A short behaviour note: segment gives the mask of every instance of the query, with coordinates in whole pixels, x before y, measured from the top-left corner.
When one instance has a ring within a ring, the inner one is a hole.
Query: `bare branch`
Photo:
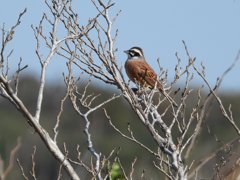
[[[34,180],[37,180],[35,170],[35,165],[36,165],[35,161],[36,147],[35,145],[33,148],[33,152],[31,156],[32,162],[32,170],[30,172],[31,175]]]
[[[21,139],[20,136],[17,140],[17,143],[15,147],[11,150],[10,155],[10,156],[7,168],[4,171],[3,168],[3,162],[0,156],[0,164],[2,164],[1,167],[2,167],[1,170],[2,172],[0,174],[0,178],[1,180],[5,180],[12,170],[14,166],[14,163],[15,157],[18,151],[21,146]]]
[[[28,180],[28,177],[25,175],[24,170],[18,158],[17,161],[17,162],[22,174],[22,177],[26,180]]]

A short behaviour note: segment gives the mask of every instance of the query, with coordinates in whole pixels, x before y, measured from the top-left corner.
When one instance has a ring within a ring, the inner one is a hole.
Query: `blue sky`
[[[178,52],[181,57],[186,60],[185,52],[182,42],[183,39],[187,44],[191,55],[197,57],[198,62],[203,61],[209,81],[213,85],[216,79],[232,62],[235,58],[240,47],[240,1],[236,0],[203,0],[199,1],[187,0],[171,0],[167,1],[159,0],[146,1],[132,0],[130,1],[123,0],[117,1],[112,11],[114,13],[121,9],[122,11],[115,24],[115,28],[119,28],[119,36],[117,42],[118,51],[117,56],[119,64],[123,64],[126,59],[126,55],[122,51],[133,46],[141,46],[144,50],[146,58],[156,71],[157,64],[156,59],[160,58],[162,65],[169,70],[170,74],[173,73],[176,61],[175,52]],[[26,0],[22,1],[10,0],[1,0],[0,13],[0,27],[4,22],[7,29],[16,22],[18,15],[25,7],[29,10],[22,20],[22,23],[17,32],[14,40],[11,45],[14,49],[13,61],[18,60],[20,56],[24,59],[24,63],[29,65],[27,72],[39,72],[39,64],[34,53],[35,42],[31,28],[31,24],[37,25],[43,12],[47,10],[43,0]],[[226,77],[222,85],[222,90],[229,90],[238,91],[240,88],[240,62]],[[89,0],[83,0],[76,3],[75,9],[79,12],[79,16],[84,21],[96,12]],[[59,63],[56,59],[49,67],[49,80],[54,80],[61,75],[64,64]],[[200,83],[196,80],[196,84]]]

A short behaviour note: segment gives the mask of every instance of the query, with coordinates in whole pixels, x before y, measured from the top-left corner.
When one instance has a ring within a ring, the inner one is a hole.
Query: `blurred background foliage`
[[[39,179],[56,179],[58,174],[59,166],[57,162],[48,151],[38,136],[22,116],[9,102],[0,97],[0,154],[4,161],[6,167],[7,165],[10,151],[15,145],[18,137],[21,137],[22,145],[16,156],[20,161],[28,177],[32,166],[31,155],[33,152],[33,148],[36,144],[36,174]],[[112,165],[111,174],[119,171],[118,164],[114,163],[116,157],[120,158],[121,162],[127,173],[131,171],[131,163],[137,158],[134,175],[137,180],[144,170],[145,175],[145,179],[158,179],[162,175],[153,166],[151,155],[142,148],[130,141],[125,139],[116,132],[109,124],[107,119],[104,114],[102,108],[91,115],[91,130],[94,146],[97,151],[108,156],[114,148],[116,150],[111,159]],[[224,119],[216,102],[212,102],[214,103],[208,117],[203,125],[202,131],[192,152],[191,158],[185,161],[189,163],[195,159],[195,163],[223,146],[223,144],[236,138],[237,134],[226,120]],[[74,111],[69,101],[66,100],[59,128],[58,144],[64,152],[64,142],[71,158],[77,160],[77,144],[82,152],[81,157],[88,165],[91,161],[90,154],[87,149],[87,144],[85,135],[83,131],[85,126],[84,122]],[[138,140],[152,149],[156,150],[155,145],[150,135],[141,123],[130,107],[123,98],[108,103],[105,107],[113,122],[119,129],[126,133],[129,124],[135,136]],[[41,122],[48,131],[53,134],[53,128],[56,122],[56,117],[60,109],[60,100],[64,95],[66,89],[63,83],[59,82],[48,82],[44,93],[43,110],[41,116]],[[24,76],[20,80],[19,94],[28,108],[34,110],[39,81],[32,76]],[[240,113],[239,109],[240,105],[240,93],[223,92],[219,94],[225,106],[232,104],[233,115],[238,125],[240,125],[239,121]],[[110,97],[114,94],[121,92],[108,86],[99,86],[93,81],[88,89],[88,93],[101,94],[96,101],[96,104]],[[17,179],[21,179],[21,171],[15,162],[15,167],[7,179],[12,180]],[[81,167],[77,167],[81,175],[82,179],[88,179],[88,174]],[[80,89],[85,87],[86,81],[79,84]],[[65,173],[62,179],[68,179]]]

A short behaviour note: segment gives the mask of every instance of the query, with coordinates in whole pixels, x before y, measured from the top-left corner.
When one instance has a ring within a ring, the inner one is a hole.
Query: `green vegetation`
[[[54,179],[57,177],[59,166],[57,162],[48,151],[42,142],[19,112],[15,109],[4,99],[0,97],[0,153],[7,166],[10,151],[16,143],[17,137],[21,137],[22,141],[22,145],[17,155],[27,174],[31,169],[32,165],[31,159],[31,155],[33,151],[33,146],[36,145],[36,173],[39,179]],[[94,146],[98,151],[108,155],[114,149],[119,149],[110,160],[112,162],[110,166],[110,174],[112,179],[122,179],[122,172],[118,163],[113,160],[118,156],[121,160],[126,172],[129,173],[131,169],[131,164],[136,157],[137,159],[135,177],[140,177],[143,170],[145,171],[145,176],[154,179],[159,179],[159,174],[152,170],[152,165],[151,155],[135,144],[125,139],[116,132],[109,124],[104,114],[102,108],[92,115],[91,120],[91,130]],[[222,144],[231,140],[236,136],[229,123],[224,120],[220,113],[218,106],[213,106],[208,118],[204,124],[203,131],[199,137],[197,142],[197,146],[190,160],[194,159],[198,160],[222,146]],[[71,104],[67,101],[64,106],[64,110],[60,124],[59,131],[59,145],[64,149],[63,143],[65,144],[71,158],[76,159],[77,155],[76,145],[79,145],[82,159],[89,163],[91,158],[87,148],[86,138],[83,132],[84,128],[84,122],[77,115],[72,108]],[[144,127],[123,99],[119,99],[107,105],[108,113],[111,117],[114,124],[125,133],[127,133],[128,124],[133,131],[136,138],[153,149],[154,145],[149,133],[144,128]],[[60,108],[60,100],[64,95],[65,89],[64,85],[54,84],[49,83],[44,94],[45,96],[41,121],[51,133],[56,121],[56,117]],[[27,106],[34,108],[38,82],[30,77],[26,77],[20,81],[24,82],[20,87],[20,94]],[[231,103],[234,116],[236,117],[236,122],[239,122],[239,102],[240,96],[236,94],[229,97],[229,93],[221,94],[223,102],[227,104]],[[91,86],[88,93],[101,94],[97,100],[96,103],[111,96],[113,92],[118,93],[117,90],[110,90],[104,87],[95,87]],[[8,179],[10,180],[19,178],[21,172],[16,163],[14,169]],[[78,85],[84,87],[84,84]]]

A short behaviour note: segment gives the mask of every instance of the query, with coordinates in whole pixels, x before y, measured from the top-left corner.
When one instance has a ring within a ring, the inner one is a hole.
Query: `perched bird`
[[[146,61],[143,51],[140,47],[133,47],[128,50],[124,51],[128,56],[128,58],[125,63],[125,69],[128,76],[130,80],[139,85],[143,87],[149,88],[152,89],[156,86],[156,87],[168,100],[171,103],[175,106],[177,106],[176,102],[165,92],[162,85],[158,80],[157,74],[154,71],[151,67]]]

